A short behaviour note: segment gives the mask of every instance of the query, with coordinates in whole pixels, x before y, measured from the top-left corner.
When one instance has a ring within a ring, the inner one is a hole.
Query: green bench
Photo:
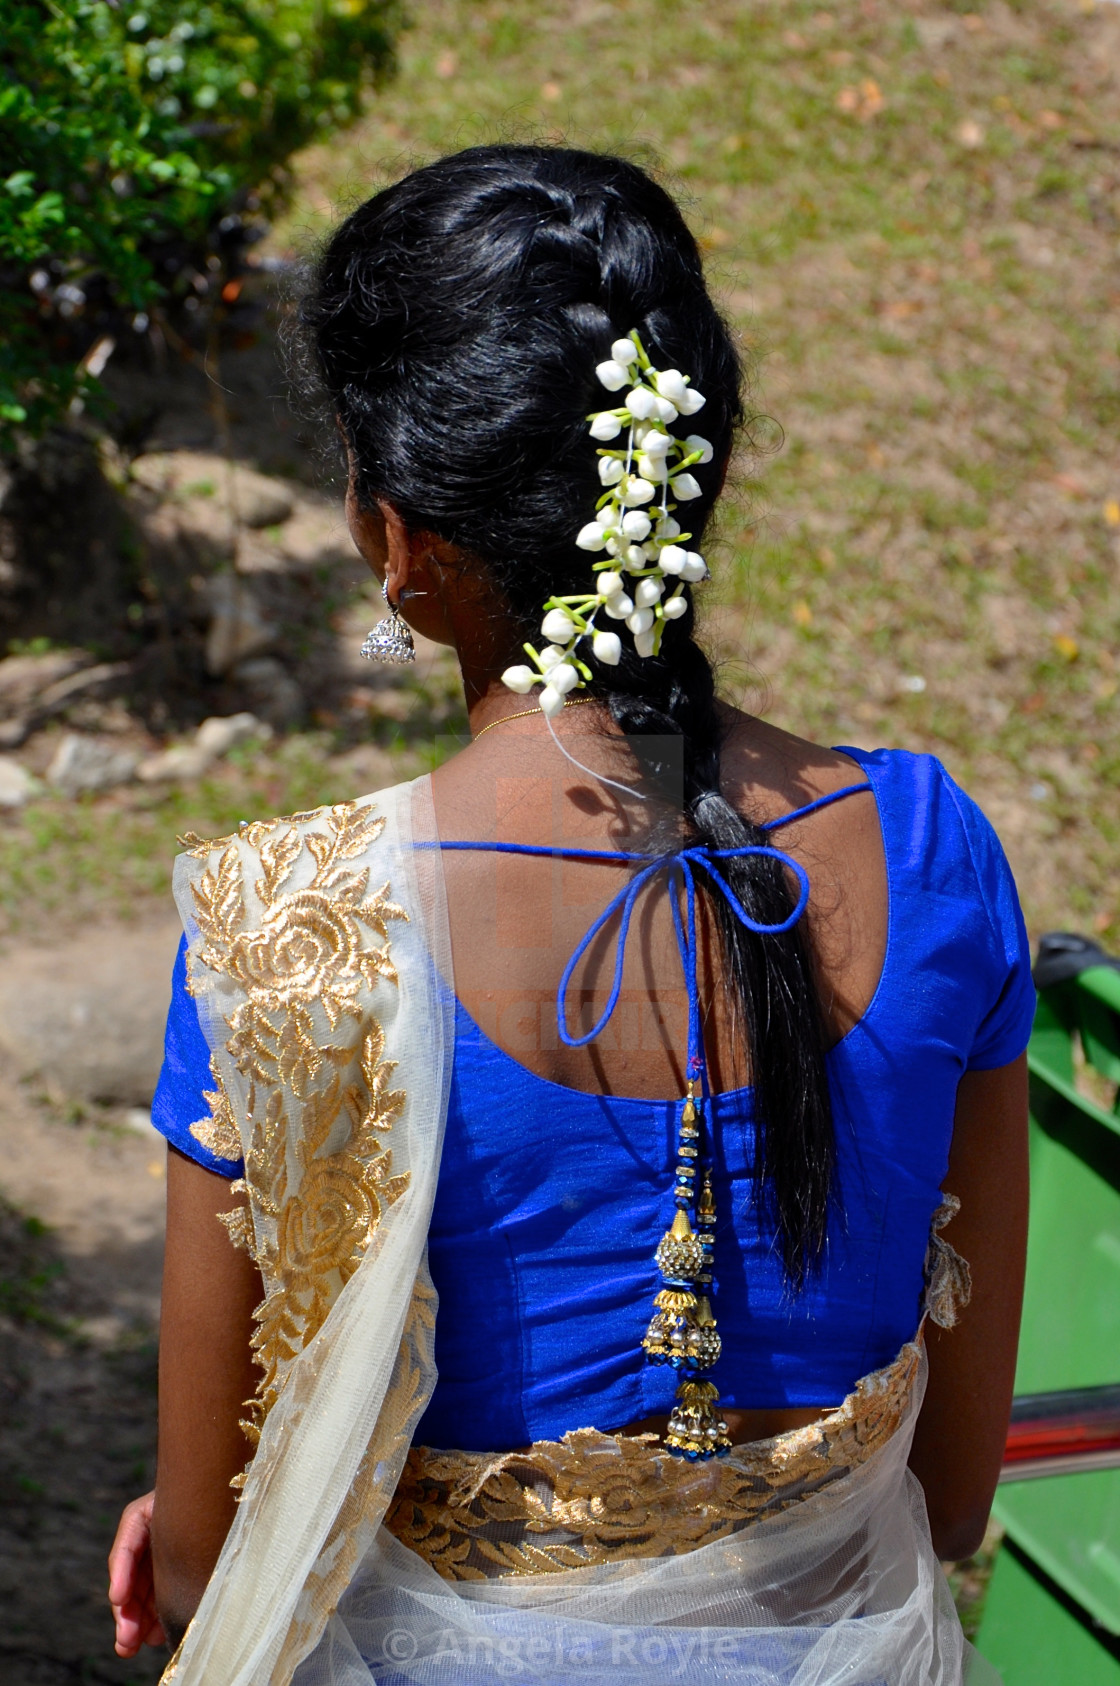
[[[1008,1455],[993,1511],[1005,1530],[985,1604],[977,1648],[1003,1673],[1006,1686],[1120,1686],[1120,968],[1091,945],[1078,957],[1074,938],[1044,938],[1036,973],[1040,994],[1029,1051],[1031,1112],[1031,1211],[1023,1325]],[[1096,1100],[1075,1083],[1075,1047],[1095,1078]]]

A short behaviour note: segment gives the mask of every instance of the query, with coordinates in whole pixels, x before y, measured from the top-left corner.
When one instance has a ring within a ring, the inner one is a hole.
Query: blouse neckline
[[[884,859],[887,897],[887,931],[883,960],[874,991],[859,1019],[825,1053],[829,1062],[866,1028],[885,992],[884,986],[892,956],[894,930],[891,855],[880,793],[865,758],[866,752],[847,746],[832,746],[835,751],[852,759],[865,775],[862,783],[831,792],[767,823],[759,829],[771,831],[795,822],[832,803],[841,796],[868,789],[875,802]],[[456,995],[455,1010],[465,1018],[481,1046],[500,1059],[507,1061],[529,1080],[561,1095],[583,1097],[620,1106],[654,1108],[679,1105],[679,1097],[639,1097],[579,1089],[544,1076],[525,1064],[491,1039]],[[755,1086],[748,1084],[711,1093],[711,1100],[716,1104],[750,1100]]]

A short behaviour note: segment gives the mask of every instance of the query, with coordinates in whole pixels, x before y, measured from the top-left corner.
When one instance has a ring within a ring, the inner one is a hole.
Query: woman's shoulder
[[[720,767],[728,795],[736,788],[746,797],[746,807],[764,824],[856,784],[866,783],[878,799],[881,810],[901,804],[912,817],[918,813],[934,819],[956,813],[965,829],[990,828],[979,807],[934,754],[895,747],[866,748],[848,745],[823,745],[803,738],[769,722],[734,710],[727,710],[728,728]]]
[[[1008,869],[998,837],[982,809],[934,755],[897,747],[822,746],[749,716],[737,715],[729,726],[721,770],[727,797],[758,823],[770,824],[834,794],[866,783],[875,803],[838,801],[820,811],[819,833],[832,836],[840,846],[858,847],[872,830],[880,830],[887,862],[898,870],[905,862],[935,879],[977,879],[983,897]]]
[[[869,751],[815,743],[759,718],[729,708],[725,712],[726,731],[721,754],[721,775],[725,796],[759,824],[769,824],[850,787],[867,783],[878,796],[885,783],[898,783],[906,774],[905,762],[917,759],[902,751],[884,750]],[[838,804],[827,810],[836,822],[844,809],[853,816],[863,805]]]

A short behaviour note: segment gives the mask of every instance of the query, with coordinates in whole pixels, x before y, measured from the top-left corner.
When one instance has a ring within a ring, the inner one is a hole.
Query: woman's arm
[[[1027,1068],[1025,1055],[1012,1064],[992,1071],[966,1073],[959,1087],[946,1189],[960,1198],[961,1210],[945,1231],[945,1238],[970,1263],[973,1296],[952,1330],[927,1325],[929,1381],[909,1463],[924,1489],[935,1550],[942,1559],[957,1559],[974,1553],[982,1541],[1003,1457],[1014,1380],[1024,1277],[1028,1211]]]
[[[247,1463],[251,1449],[238,1423],[257,1384],[250,1348],[253,1310],[264,1297],[260,1274],[246,1254],[234,1248],[218,1216],[240,1203],[225,1179],[168,1148],[167,1233],[161,1313],[159,1372],[159,1441],[152,1538],[156,1606],[172,1645],[178,1642],[200,1600],[234,1516],[236,1501],[229,1482]]]

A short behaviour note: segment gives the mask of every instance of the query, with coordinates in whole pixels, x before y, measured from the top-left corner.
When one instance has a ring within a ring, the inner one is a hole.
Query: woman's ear
[[[390,603],[397,605],[413,567],[412,550],[415,543],[398,511],[389,500],[378,498],[372,507],[359,502],[352,477],[346,495],[346,514],[348,526],[356,548],[378,579],[386,585]]]
[[[408,583],[413,563],[412,551],[414,540],[397,509],[387,499],[377,498],[377,506],[384,532],[384,566],[383,575],[387,600],[391,606],[397,606]]]

